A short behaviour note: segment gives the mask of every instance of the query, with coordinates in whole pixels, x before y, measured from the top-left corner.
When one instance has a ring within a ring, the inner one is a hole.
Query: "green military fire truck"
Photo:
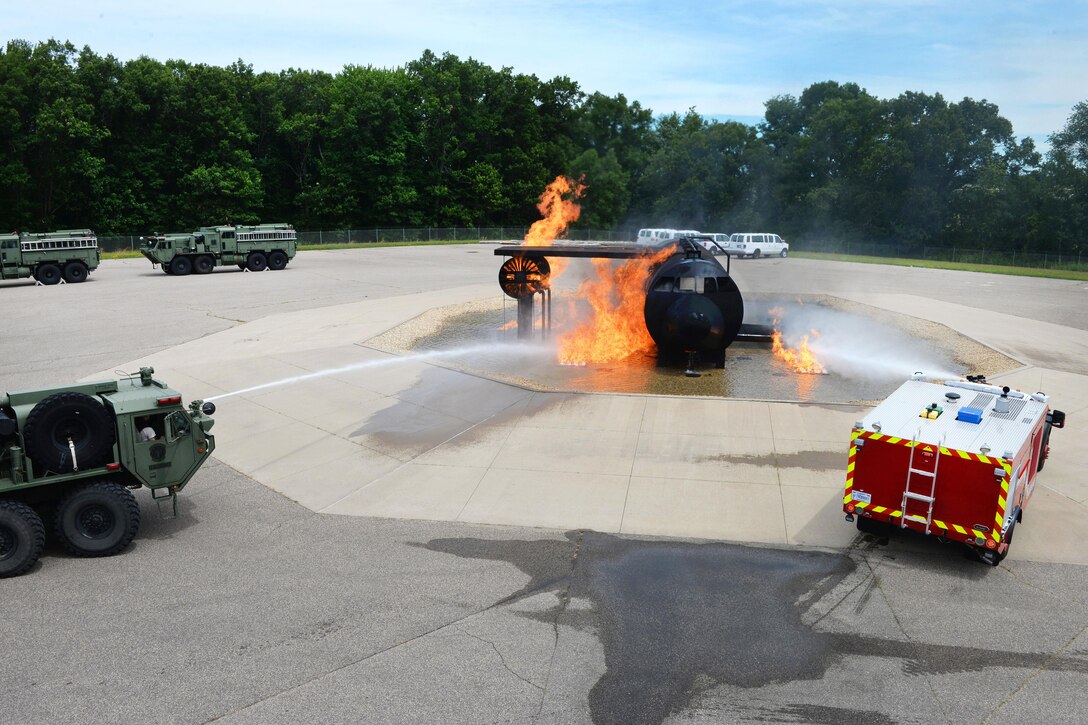
[[[68,283],[78,283],[86,280],[90,272],[98,267],[100,260],[97,238],[89,228],[41,233],[13,233],[0,236],[0,280],[33,278],[43,285],[54,285],[64,281]]]
[[[178,276],[211,273],[215,267],[235,265],[240,269],[256,272],[266,270],[283,270],[297,252],[297,234],[290,224],[277,223],[245,226],[223,226],[203,227],[192,233],[160,235],[143,238],[140,252],[155,265],[160,265],[166,274]]]
[[[146,486],[168,515],[176,515],[176,497],[214,450],[213,423],[214,404],[197,400],[183,407],[181,394],[153,377],[153,369],[147,366],[128,378],[0,394],[0,577],[20,575],[38,560],[45,542],[44,518],[50,520],[57,540],[76,556],[110,556],[123,550],[134,538],[140,525],[140,507],[130,490]]]

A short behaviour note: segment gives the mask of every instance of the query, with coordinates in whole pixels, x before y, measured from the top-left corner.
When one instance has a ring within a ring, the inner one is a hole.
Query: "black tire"
[[[877,521],[865,516],[858,515],[856,519],[857,528],[860,532],[872,535],[880,539],[888,539],[892,531],[890,524],[881,521]]]
[[[215,266],[214,261],[210,255],[202,255],[197,257],[193,263],[193,271],[197,274],[208,274],[212,272]]]
[[[780,257],[785,258],[788,256],[788,250],[784,249],[780,251]]]
[[[268,269],[275,271],[283,270],[288,265],[288,257],[284,252],[277,250],[270,253],[267,259]]]
[[[239,270],[245,270],[246,268],[246,264],[244,263],[239,263],[236,265]]]
[[[760,258],[761,256],[761,250],[757,249],[753,251],[752,256],[755,258]]]
[[[59,283],[62,277],[61,269],[56,265],[52,264],[41,264],[36,269],[35,274],[35,278],[44,285],[55,285]]]
[[[102,465],[112,459],[114,437],[114,425],[109,411],[92,397],[83,393],[65,392],[52,395],[39,402],[28,415],[23,431],[24,444],[28,455],[34,463],[37,475],[43,475],[47,470],[59,473],[73,471],[69,438],[75,450],[77,464],[82,471]]]
[[[170,263],[170,274],[178,276],[182,276],[190,274],[192,270],[192,262],[188,257],[182,256],[177,256],[172,259]]]
[[[253,252],[247,258],[246,267],[252,272],[257,272],[264,271],[267,267],[267,259],[263,253],[259,252]]]
[[[65,266],[63,274],[64,278],[67,283],[81,283],[86,281],[89,273],[87,268],[82,262],[74,261],[69,263]]]
[[[0,578],[16,576],[28,570],[40,557],[45,541],[45,528],[40,518],[32,508],[23,503],[10,500],[0,500]]]
[[[140,510],[135,498],[124,486],[113,482],[97,481],[73,489],[62,499],[57,507],[55,522],[55,533],[66,549],[77,556],[94,557],[115,555],[129,545],[138,531],[140,524]]]

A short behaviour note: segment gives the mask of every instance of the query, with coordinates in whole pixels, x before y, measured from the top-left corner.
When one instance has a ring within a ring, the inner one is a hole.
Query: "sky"
[[[337,72],[347,65],[394,68],[418,58],[427,48],[546,79],[567,75],[584,91],[623,96],[661,114],[694,109],[703,116],[754,123],[761,119],[765,101],[777,95],[799,95],[808,85],[827,80],[856,83],[875,96],[888,99],[907,91],[939,93],[952,102],[968,97],[995,103],[1020,137],[1030,136],[1045,149],[1047,136],[1063,128],[1076,102],[1088,101],[1088,1],[928,0],[783,0],[696,2],[685,0],[568,0],[554,3],[512,0],[448,0],[444,2],[344,0],[188,0],[179,4],[133,0],[42,0],[7,4],[0,20],[0,41],[63,39],[124,61],[142,56],[224,66],[240,59],[259,72],[293,68]]]

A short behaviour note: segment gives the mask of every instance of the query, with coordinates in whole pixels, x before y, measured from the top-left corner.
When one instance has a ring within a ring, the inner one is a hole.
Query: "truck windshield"
[[[191,427],[191,423],[187,415],[182,411],[176,411],[167,416],[168,430],[168,434],[172,440],[183,437],[189,434]]]

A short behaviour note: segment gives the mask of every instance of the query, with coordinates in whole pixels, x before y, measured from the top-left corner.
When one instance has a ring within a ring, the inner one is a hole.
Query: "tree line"
[[[876,98],[854,83],[825,82],[766,101],[764,120],[754,125],[705,118],[694,110],[658,116],[635,100],[585,91],[566,76],[546,80],[431,51],[397,69],[349,65],[336,74],[294,69],[257,73],[241,60],[227,67],[140,58],[125,62],[53,40],[36,44],[14,39],[0,51],[0,225],[30,230],[88,226],[103,234],[179,230],[223,222],[289,221],[301,229],[377,226],[525,226],[537,218],[536,203],[545,185],[560,173],[585,180],[581,226],[598,228],[660,226],[720,231],[768,230],[793,239],[825,239],[969,246],[1028,251],[1083,251],[1088,237],[1088,101],[1077,104],[1043,156],[1029,138],[1018,139],[996,105],[984,100],[947,101],[941,95],[907,91],[892,99]]]

